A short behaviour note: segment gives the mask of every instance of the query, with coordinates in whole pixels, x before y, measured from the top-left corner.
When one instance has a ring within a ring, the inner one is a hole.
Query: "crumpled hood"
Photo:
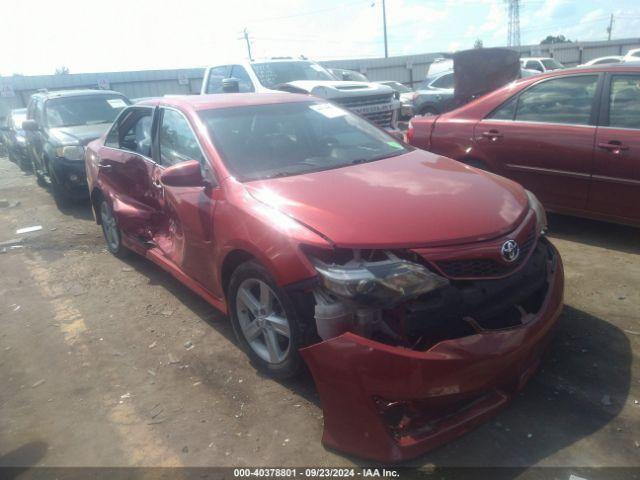
[[[346,97],[367,96],[374,94],[388,94],[392,95],[394,91],[388,86],[366,82],[334,81],[329,80],[323,81],[305,80],[288,82],[286,85],[290,85],[296,89],[304,91],[316,96],[323,98],[333,99]]]
[[[484,240],[506,234],[517,226],[528,210],[528,200],[522,187],[502,177],[477,170],[450,159],[419,150],[415,150],[406,154],[378,161],[319,172],[288,177],[248,182],[244,186],[254,198],[284,213],[327,237],[339,247],[385,248],[428,246],[457,244]]]
[[[90,142],[100,137],[108,130],[112,123],[106,123],[54,128],[49,129],[49,135],[55,139],[59,143],[64,145],[73,144],[87,145]]]

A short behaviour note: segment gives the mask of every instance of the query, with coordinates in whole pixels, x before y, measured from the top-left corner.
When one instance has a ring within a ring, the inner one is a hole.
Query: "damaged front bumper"
[[[536,312],[524,315],[522,325],[488,330],[477,325],[475,334],[444,340],[422,351],[383,343],[349,332],[299,350],[311,371],[320,395],[324,414],[323,443],[328,447],[381,462],[398,462],[418,456],[467,432],[507,405],[509,401],[525,384],[537,367],[563,305],[564,276],[560,256],[552,245],[545,241],[549,257],[544,298]]]

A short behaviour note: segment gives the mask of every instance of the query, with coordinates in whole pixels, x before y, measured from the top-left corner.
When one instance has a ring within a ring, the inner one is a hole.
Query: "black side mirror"
[[[25,120],[22,124],[22,129],[26,131],[33,132],[38,131],[39,127],[36,121],[31,119],[29,120]]]
[[[239,80],[236,78],[230,77],[232,78],[226,78],[222,80],[222,89],[224,93],[239,93]]]

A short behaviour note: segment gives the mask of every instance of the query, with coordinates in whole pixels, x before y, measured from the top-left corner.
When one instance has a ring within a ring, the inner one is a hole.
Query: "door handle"
[[[98,168],[101,169],[105,169],[107,170],[112,168],[112,165],[108,164],[100,164],[102,163],[98,164]]]
[[[598,144],[598,147],[604,149],[611,151],[613,153],[618,153],[623,150],[627,150],[630,148],[626,145],[622,144],[622,142],[613,140],[607,143],[602,142]]]
[[[163,187],[163,186],[159,180],[160,179],[154,179],[152,180],[152,184],[155,188],[160,189],[164,188]]]
[[[487,131],[481,133],[482,136],[491,140],[494,141],[499,138],[503,137],[503,136],[499,131],[495,130],[491,130]]]

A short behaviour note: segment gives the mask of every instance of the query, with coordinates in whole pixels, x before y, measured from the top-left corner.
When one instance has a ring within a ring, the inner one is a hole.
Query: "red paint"
[[[491,171],[516,181],[533,192],[549,210],[640,226],[640,133],[637,127],[628,129],[607,127],[610,77],[614,75],[640,75],[640,66],[602,66],[567,70],[561,70],[520,80],[497,90],[455,110],[436,117],[414,117],[411,122],[413,130],[410,144],[472,165],[480,163]],[[602,87],[594,97],[594,110],[597,116],[590,125],[568,125],[491,119],[487,117],[500,105],[535,84],[549,79],[578,74],[595,74],[601,77]],[[606,148],[611,141],[621,143],[628,148],[620,150]]]
[[[180,110],[189,121],[208,161],[204,174],[192,160],[166,168],[145,156],[104,146],[105,137],[90,144],[86,158],[88,183],[94,201],[102,196],[111,203],[126,246],[157,264],[217,308],[227,312],[223,274],[224,261],[239,252],[253,257],[267,268],[279,285],[284,286],[316,277],[316,271],[301,250],[301,245],[371,248],[407,248],[431,262],[453,259],[496,258],[499,246],[509,237],[523,243],[536,222],[523,189],[511,180],[476,170],[441,156],[418,150],[384,160],[284,178],[240,183],[230,175],[196,114],[199,109],[230,108],[239,105],[300,101],[309,97],[289,94],[243,95],[243,94],[165,98],[144,104]],[[538,317],[523,328],[483,333],[438,344],[424,352],[384,345],[349,333],[302,350],[318,384],[326,420],[324,440],[327,445],[377,460],[395,461],[414,456],[463,433],[505,404],[534,370],[561,306],[563,278],[560,261],[548,297]],[[480,394],[485,395],[464,410],[442,421],[426,438],[392,440],[372,400],[372,395],[391,401],[419,401],[412,407],[423,422],[425,415],[436,421],[439,413]],[[151,148],[156,161],[158,148]]]
[[[324,413],[323,444],[349,453],[382,462],[399,462],[419,455],[469,431],[502,408],[520,390],[537,367],[562,307],[564,276],[560,262],[551,281],[548,295],[539,313],[526,326],[499,331],[485,332],[468,337],[440,342],[425,352],[389,346],[348,333],[301,350],[302,354],[310,368],[319,391]],[[424,421],[431,421],[432,427],[420,433],[394,438],[379,412],[379,407],[374,400],[378,397],[393,401],[413,401],[419,404]],[[459,402],[463,405],[459,410],[450,409]]]

